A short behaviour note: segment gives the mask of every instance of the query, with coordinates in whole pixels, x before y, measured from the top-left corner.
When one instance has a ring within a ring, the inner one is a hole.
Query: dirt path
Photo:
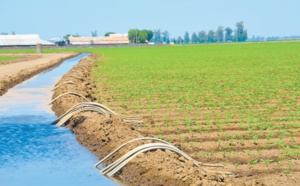
[[[37,66],[51,63],[55,60],[68,57],[68,56],[73,55],[70,53],[53,53],[49,54],[38,54],[37,56],[40,56],[36,59],[29,60],[23,61],[21,61],[0,66],[0,79],[1,79],[5,76],[11,76],[16,74],[22,70],[33,68],[36,68]],[[30,56],[35,56],[37,55],[27,55]],[[19,56],[23,56],[25,55],[21,55]]]
[[[29,61],[32,60],[39,58],[40,58],[44,55],[38,54],[34,54],[18,53],[14,54],[6,53],[0,53],[0,57],[3,56],[9,56],[18,57],[18,59],[6,61],[2,61],[0,64],[0,66],[14,63],[23,62]]]
[[[25,54],[17,54],[24,57],[22,58],[25,60],[19,61],[15,61],[15,62],[3,65],[0,65],[0,96],[4,94],[8,89],[37,74],[43,71],[53,67],[60,64],[60,63],[66,59],[71,58],[79,54],[77,53],[54,53],[50,54],[29,54],[26,59]],[[12,54],[0,54],[3,55],[14,55]]]

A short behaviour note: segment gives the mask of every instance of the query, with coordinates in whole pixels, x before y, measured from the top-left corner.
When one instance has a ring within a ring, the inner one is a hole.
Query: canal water
[[[93,166],[98,160],[96,156],[91,153],[77,142],[74,135],[67,129],[54,126],[49,124],[56,118],[49,105],[52,95],[51,90],[60,77],[72,68],[80,59],[90,54],[81,54],[81,55],[65,61],[58,67],[38,75],[11,89],[4,95],[0,97],[0,186],[43,186],[66,185],[78,186],[87,185],[87,186],[118,185],[100,174]]]

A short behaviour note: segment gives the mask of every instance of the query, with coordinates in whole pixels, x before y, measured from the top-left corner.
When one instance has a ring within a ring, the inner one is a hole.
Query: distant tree
[[[196,33],[195,32],[192,34],[191,41],[192,43],[196,43],[199,42],[199,39]]]
[[[183,42],[183,38],[180,36],[178,36],[177,41],[177,43],[182,44]]]
[[[66,40],[72,35],[70,34],[68,34],[64,36],[63,39]]]
[[[236,31],[236,29],[233,30],[232,40],[233,42],[237,42]]]
[[[17,34],[13,31],[12,30],[11,35],[15,35]]]
[[[138,36],[139,30],[137,29],[130,29],[128,32],[128,39],[133,43],[137,43],[138,41]]]
[[[162,41],[162,39],[160,29],[156,30],[154,30],[154,38],[153,38],[155,43],[161,43]]]
[[[115,32],[107,32],[107,34],[106,32],[104,36],[107,37],[111,34],[115,34]]]
[[[8,33],[4,32],[3,31],[0,35],[8,35]]]
[[[170,34],[166,29],[162,34],[162,38],[163,42],[168,43],[170,43]]]
[[[97,35],[97,30],[93,31],[91,31],[91,36],[93,37],[97,37],[98,33]]]
[[[248,38],[247,30],[244,30],[242,36],[241,40],[242,42],[247,40]]]
[[[145,31],[140,31],[138,35],[138,42],[141,43],[146,43],[147,37],[147,32]]]
[[[175,44],[177,43],[177,40],[174,38],[172,38],[171,41],[172,42]]]
[[[265,37],[260,37],[258,36],[257,40],[260,41],[265,41]]]
[[[221,42],[225,41],[224,40],[224,30],[222,26],[219,26],[216,32],[216,41]]]
[[[69,36],[70,38],[71,34],[68,34],[64,36],[63,39],[65,43],[65,44],[69,45],[70,43]]]
[[[148,30],[145,29],[141,31],[145,31],[147,34],[147,40],[150,41],[153,37],[154,34],[152,30]]]
[[[71,36],[75,37],[79,37],[81,36],[77,33]]]
[[[247,31],[245,29],[244,31],[244,26],[242,20],[241,22],[237,22],[236,25],[236,34],[235,32],[236,39],[235,37],[236,41],[241,42],[242,42],[246,41],[248,37],[247,35]]]
[[[249,40],[254,42],[259,41],[263,41],[266,39],[263,37],[253,35],[252,38],[249,39]],[[281,39],[283,39],[282,37]]]
[[[215,42],[215,32],[213,30],[209,30],[208,34],[207,35],[207,42],[211,42],[209,43]]]
[[[233,37],[232,34],[233,30],[229,27],[225,28],[225,42],[233,41]]]
[[[189,33],[187,32],[185,32],[184,39],[184,43],[188,44],[190,41]]]
[[[199,42],[202,43],[207,42],[207,36],[205,31],[200,31],[198,34]]]

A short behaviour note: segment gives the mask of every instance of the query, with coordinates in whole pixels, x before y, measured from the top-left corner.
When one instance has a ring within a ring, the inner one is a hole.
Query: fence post
[[[36,48],[36,52],[38,53],[42,53],[42,44],[41,43],[37,43]]]

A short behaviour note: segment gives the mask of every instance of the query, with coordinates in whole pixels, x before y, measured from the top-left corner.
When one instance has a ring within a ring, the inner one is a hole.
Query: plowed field
[[[101,55],[94,67],[93,75],[98,87],[97,97],[104,104],[124,115],[142,115],[145,123],[134,127],[144,135],[158,137],[173,143],[199,161],[210,163],[222,163],[228,171],[233,171],[241,178],[259,178],[277,175],[286,176],[298,175],[300,171],[300,162],[299,158],[300,150],[300,42],[293,43],[236,44],[228,45],[210,45],[138,48],[110,48],[97,50]],[[295,181],[300,184],[299,180]]]

